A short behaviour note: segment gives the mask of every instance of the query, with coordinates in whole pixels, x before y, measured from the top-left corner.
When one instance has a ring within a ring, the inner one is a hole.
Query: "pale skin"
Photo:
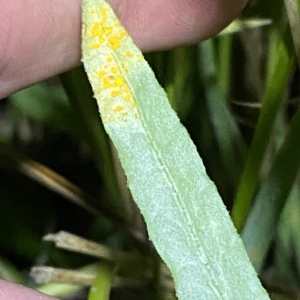
[[[0,99],[5,97],[16,91],[74,67],[80,64],[81,4],[80,0],[50,0],[46,1],[34,0],[16,0],[12,1],[0,0]],[[235,18],[246,4],[247,0],[127,0],[109,0],[120,19],[131,35],[138,46],[144,51],[167,49],[180,45],[196,43],[217,33]],[[0,280],[0,300],[21,300],[30,299],[49,300],[54,298],[44,295],[24,287]]]

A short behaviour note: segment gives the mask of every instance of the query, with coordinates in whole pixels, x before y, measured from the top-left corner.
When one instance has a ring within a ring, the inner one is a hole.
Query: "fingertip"
[[[129,0],[125,1],[115,0],[110,0],[111,4],[138,46],[144,51],[161,50],[183,45],[195,43],[205,39],[217,33],[232,21],[241,11],[248,0],[179,0],[175,1],[163,0],[149,0],[146,2],[143,0]]]
[[[58,299],[41,293],[37,291],[28,288],[24,286],[6,281],[0,279],[0,300],[29,300],[27,299],[34,300],[58,300]]]

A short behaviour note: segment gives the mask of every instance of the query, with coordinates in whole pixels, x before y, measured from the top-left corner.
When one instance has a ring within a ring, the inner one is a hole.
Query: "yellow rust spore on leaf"
[[[117,104],[113,109],[113,111],[120,111],[124,109],[124,106],[121,104]]]
[[[109,44],[111,48],[115,49],[120,47],[121,43],[120,45],[120,40],[118,36],[113,36],[109,38],[108,41]]]
[[[91,49],[97,49],[101,47],[102,46],[98,43],[91,43],[90,46]]]
[[[132,57],[133,55],[133,53],[132,52],[127,50],[126,52],[125,50],[125,55],[128,57]]]
[[[91,66],[92,70],[90,73],[92,77],[91,81],[95,95],[99,105],[102,118],[104,122],[121,122],[132,121],[140,118],[131,88],[126,79],[127,74],[131,71],[132,66],[140,60],[140,55],[135,54],[131,49],[128,42],[129,36],[118,20],[113,16],[109,7],[105,3],[99,7],[89,7],[86,12],[91,15],[86,18],[90,20],[85,30],[90,37],[87,41],[88,48],[87,53],[93,57],[98,57],[93,71],[93,66]]]
[[[117,90],[113,90],[111,93],[111,96],[114,97],[116,97],[122,94],[122,93],[121,89],[115,89]]]
[[[119,68],[115,66],[111,68],[111,72],[116,74],[117,73],[119,72]]]

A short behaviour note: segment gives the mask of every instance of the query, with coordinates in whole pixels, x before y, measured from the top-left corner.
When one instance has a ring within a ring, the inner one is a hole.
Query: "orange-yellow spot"
[[[117,76],[115,79],[115,83],[119,86],[125,85],[124,84],[124,80],[121,76]]]
[[[108,42],[110,47],[114,49],[119,48],[120,46],[120,41],[118,37],[119,36],[113,36],[109,38],[108,37]]]
[[[99,78],[103,78],[106,74],[107,73],[103,70],[99,70],[97,73],[97,75]]]
[[[116,73],[120,72],[119,71],[118,67],[115,66],[111,68],[111,72],[116,74]]]
[[[102,22],[105,24],[107,21],[107,10],[105,6],[101,6],[99,9],[102,19]]]
[[[108,56],[106,60],[109,62],[112,62],[113,60],[114,59],[110,56]]]
[[[93,14],[95,13],[95,9],[91,7],[92,8],[88,8],[88,11]]]
[[[133,53],[130,51],[126,51],[125,54],[126,56],[131,57],[133,56]]]
[[[117,97],[118,96],[122,93],[120,89],[115,89],[117,90],[113,90],[111,93],[112,98],[113,97]]]
[[[114,112],[116,112],[120,111],[124,109],[124,106],[120,104],[117,104],[113,109]]]
[[[104,32],[107,36],[108,35],[112,32],[113,28],[112,26],[108,26],[104,27]]]
[[[104,89],[112,87],[115,87],[115,84],[111,83],[111,80],[107,77],[105,78],[103,78],[102,85]]]
[[[131,99],[131,94],[130,93],[126,93],[124,97],[125,100],[128,101]]]
[[[95,22],[92,26],[90,30],[90,35],[93,37],[100,36],[98,37],[102,36],[103,32],[99,22]]]
[[[102,46],[98,43],[91,43],[90,46],[91,49],[97,49],[101,47]]]

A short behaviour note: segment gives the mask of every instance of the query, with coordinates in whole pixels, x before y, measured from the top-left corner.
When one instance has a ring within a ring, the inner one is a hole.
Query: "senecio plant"
[[[177,297],[182,300],[237,299],[254,299],[258,300],[269,299],[248,259],[246,251],[214,184],[208,177],[195,146],[170,105],[165,93],[158,83],[152,71],[143,56],[117,18],[110,6],[104,0],[83,0],[82,60],[96,99],[105,129],[115,146],[128,181],[128,186],[145,219],[150,238],[162,259],[168,266],[174,279]]]

